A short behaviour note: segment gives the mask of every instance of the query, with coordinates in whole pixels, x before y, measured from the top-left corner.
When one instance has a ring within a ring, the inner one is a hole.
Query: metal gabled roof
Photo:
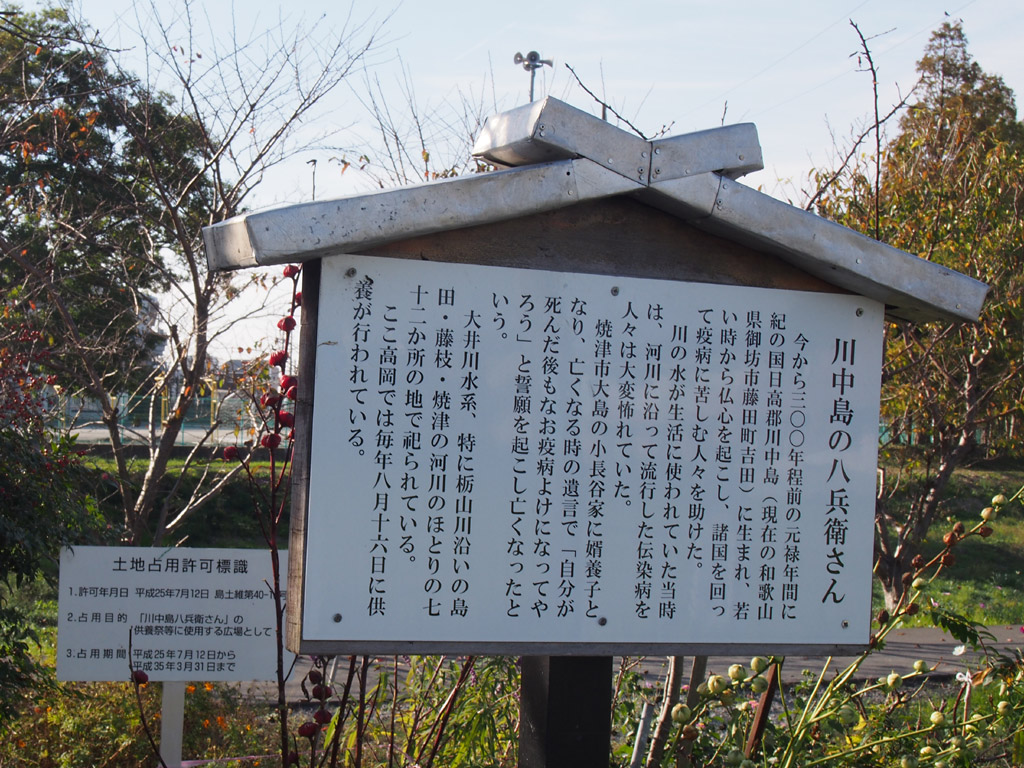
[[[246,214],[203,229],[208,261],[212,271],[301,261],[343,253],[355,253],[390,242],[449,230],[514,219],[623,193],[719,236],[774,255],[833,285],[885,303],[890,316],[912,320],[977,320],[988,288],[984,283],[879,242],[735,182],[735,178],[763,167],[755,126],[749,123],[648,141],[549,97],[488,119],[473,154],[507,170]]]

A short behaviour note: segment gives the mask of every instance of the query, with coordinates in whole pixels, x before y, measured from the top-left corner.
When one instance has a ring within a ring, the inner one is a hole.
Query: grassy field
[[[246,477],[239,474],[215,497],[197,513],[189,516],[171,538],[175,542],[184,539],[184,546],[195,547],[259,548],[265,546],[259,527],[252,513],[252,496]],[[120,513],[112,482],[97,484],[93,492],[99,495],[104,513],[112,523],[119,520]],[[97,475],[116,471],[112,458],[89,455],[83,461],[95,470]],[[171,459],[163,487],[169,488],[186,464],[182,459]],[[250,465],[254,477],[265,479],[270,470],[269,462],[252,461]],[[187,499],[195,484],[195,480],[185,479],[179,493]],[[228,473],[232,465],[216,460],[211,468],[213,472]],[[145,461],[136,460],[131,469],[141,475],[145,470]],[[200,462],[192,472],[197,478],[204,465]]]
[[[1024,624],[1024,506],[1016,502],[1005,508],[992,524],[995,533],[987,539],[972,537],[955,547],[956,563],[952,568],[945,569],[927,590],[928,599],[944,609],[984,624]],[[932,529],[924,544],[924,555],[929,558],[944,549],[942,537],[959,520],[969,528],[980,520],[980,512],[997,493],[1010,496],[1024,485],[1024,462],[1002,462],[960,470],[956,475],[942,504],[943,516]],[[911,626],[929,624],[927,617],[924,612],[908,622]],[[874,590],[876,609],[881,607],[881,591],[876,583]]]

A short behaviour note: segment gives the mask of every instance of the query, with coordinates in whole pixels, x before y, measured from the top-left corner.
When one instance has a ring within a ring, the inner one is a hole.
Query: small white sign
[[[127,681],[132,669],[145,671],[152,681],[231,681],[270,680],[276,677],[276,634],[270,553],[264,550],[224,549],[99,547],[77,547],[63,551],[60,564],[57,679],[69,681]],[[282,589],[287,571],[287,552],[279,553]]]
[[[859,296],[355,256],[323,259],[305,553],[302,637],[352,649],[420,642],[433,649],[478,644],[605,643],[624,648],[649,644],[861,645],[868,640],[883,306]]]

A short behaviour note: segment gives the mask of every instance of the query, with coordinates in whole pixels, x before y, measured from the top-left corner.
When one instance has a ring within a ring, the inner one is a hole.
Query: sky
[[[535,97],[550,95],[597,114],[601,106],[577,84],[568,64],[588,88],[649,136],[669,125],[669,136],[741,121],[757,125],[766,168],[744,180],[770,193],[795,199],[812,167],[829,164],[836,145],[842,145],[872,110],[871,79],[858,55],[860,42],[851,19],[866,37],[879,75],[880,109],[886,111],[915,84],[915,66],[932,31],[945,21],[961,19],[974,57],[987,72],[1000,74],[1017,93],[1024,93],[1024,3],[1007,0],[786,0],[700,0],[649,0],[638,5],[587,0],[550,0],[546,3],[521,4],[451,0],[407,0],[396,4],[315,0],[252,0],[234,5],[227,0],[193,2],[193,18],[221,33],[230,26],[257,29],[283,23],[328,29],[367,20],[382,27],[366,60],[392,105],[403,106],[406,90],[412,92],[422,113],[457,120],[462,98],[502,110],[528,102],[530,75],[512,59],[534,49],[553,64],[537,71]],[[340,141],[353,148],[375,142],[377,133],[358,102],[365,80],[357,75],[353,89],[341,89],[321,121],[346,126]],[[261,205],[301,202],[312,197],[312,154],[301,157],[258,196]],[[80,0],[81,13],[108,39],[115,40],[132,14],[130,0]],[[351,194],[371,185],[346,173],[323,152],[317,165],[317,198]],[[177,0],[160,0],[159,7],[174,6]]]
[[[535,97],[552,96],[599,115],[601,106],[578,85],[569,65],[588,88],[647,135],[675,135],[736,122],[753,122],[758,130],[766,169],[744,177],[743,182],[783,199],[800,202],[811,168],[832,166],[835,153],[865,126],[872,109],[872,86],[853,21],[866,38],[878,73],[880,111],[887,112],[916,82],[915,66],[933,30],[945,21],[962,20],[972,56],[987,72],[1001,75],[1018,96],[1024,92],[1024,3],[1010,0],[718,0],[650,0],[637,4],[599,0],[549,0],[545,3],[484,3],[465,0],[405,0],[399,3],[333,0],[250,0],[233,4],[227,0],[194,0],[190,10],[198,32],[225,38],[233,29],[242,35],[277,25],[306,27],[314,35],[361,23],[380,27],[373,46],[349,88],[340,88],[312,127],[340,130],[336,142],[350,149],[305,151],[270,175],[250,201],[255,208],[309,201],[314,195],[314,168],[317,200],[364,192],[376,187],[373,178],[340,169],[339,154],[350,159],[377,142],[377,128],[362,106],[368,81],[378,82],[388,104],[402,120],[408,93],[432,124],[455,125],[449,135],[463,135],[458,123],[468,101],[488,113],[510,109],[529,100],[530,75],[513,58],[534,50],[553,64],[537,71]],[[82,16],[129,56],[141,49],[128,32],[138,7],[149,0],[76,0]],[[166,16],[182,6],[181,0],[160,0],[155,5]],[[433,139],[432,151],[440,151],[442,139]]]

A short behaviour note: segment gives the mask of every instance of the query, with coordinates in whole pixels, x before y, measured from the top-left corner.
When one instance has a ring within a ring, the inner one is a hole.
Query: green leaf
[[[930,617],[933,625],[942,629],[962,643],[969,644],[976,649],[983,639],[995,639],[993,635],[982,625],[956,613],[938,608],[931,608]]]

